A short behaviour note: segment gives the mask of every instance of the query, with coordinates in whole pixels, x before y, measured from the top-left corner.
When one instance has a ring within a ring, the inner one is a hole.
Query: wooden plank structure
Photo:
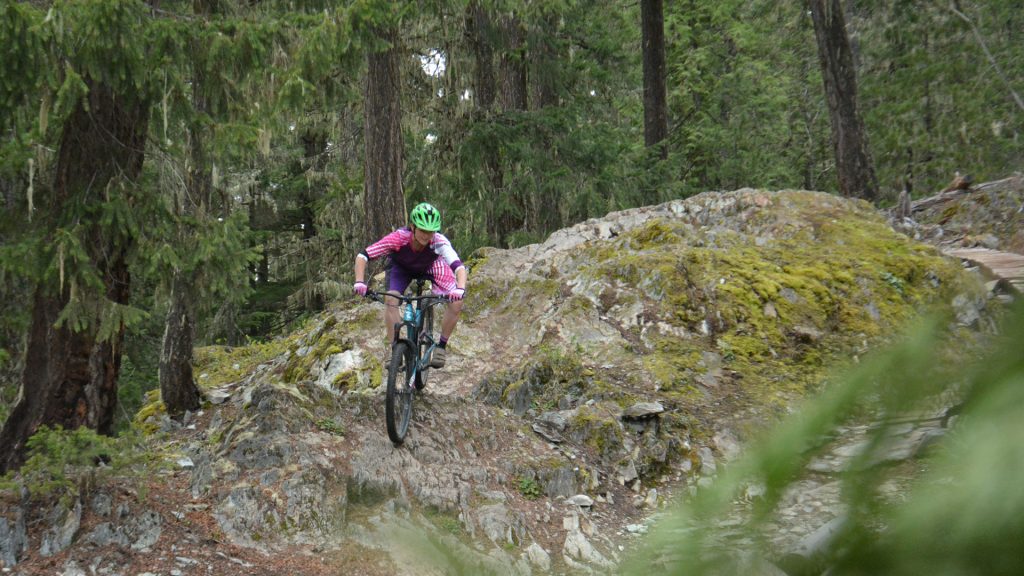
[[[947,255],[966,260],[980,267],[986,274],[1004,284],[1018,294],[1024,294],[1024,255],[993,250],[985,248],[958,248],[944,251]]]

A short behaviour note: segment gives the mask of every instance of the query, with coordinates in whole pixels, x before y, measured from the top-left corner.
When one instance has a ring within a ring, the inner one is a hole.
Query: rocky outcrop
[[[470,294],[444,370],[432,372],[424,394],[417,399],[411,432],[402,448],[393,447],[383,429],[381,314],[375,304],[346,302],[281,340],[248,348],[200,350],[199,378],[211,403],[187,425],[172,425],[151,406],[142,424],[164,433],[184,499],[203,506],[186,511],[212,522],[230,545],[270,552],[300,545],[337,551],[353,540],[386,554],[395,567],[415,574],[420,566],[379,542],[382,531],[438,531],[447,543],[439,565],[526,574],[533,571],[612,570],[619,554],[616,540],[644,532],[644,519],[673,497],[709,483],[723,459],[735,456],[744,439],[739,433],[769,422],[819,384],[832,359],[858,354],[930,305],[947,305],[957,295],[975,296],[976,282],[938,252],[893,232],[868,205],[808,191],[768,192],[745,189],[619,212],[557,232],[543,243],[514,250],[481,250],[471,258]],[[155,546],[180,507],[153,515],[134,507],[130,519],[95,506],[88,536],[76,541],[139,550]],[[18,523],[0,519],[0,554],[19,556]],[[47,549],[58,550],[79,528],[54,531]]]
[[[0,561],[4,567],[14,566],[27,550],[29,545],[25,523],[25,515],[23,509],[18,505],[8,510],[8,517],[0,517]]]
[[[916,239],[946,248],[964,248],[981,247],[1024,255],[1024,177],[1019,173],[1008,178],[980,184],[965,190],[957,190],[916,202],[914,212],[908,217],[898,217],[891,215],[893,227]]]

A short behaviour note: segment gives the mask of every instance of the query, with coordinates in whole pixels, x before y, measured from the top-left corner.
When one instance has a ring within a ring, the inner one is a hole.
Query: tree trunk
[[[67,283],[59,288],[43,284],[36,286],[19,399],[0,432],[0,474],[23,463],[25,442],[42,425],[75,429],[84,425],[104,434],[112,434],[121,354],[122,326],[106,341],[97,340],[97,321],[81,332],[74,332],[67,323],[57,328],[56,323],[61,311],[73,296]],[[115,94],[108,86],[90,79],[87,100],[79,103],[65,122],[58,153],[52,201],[48,209],[58,216],[71,203],[97,204],[104,201],[105,195],[121,193],[116,185],[118,181],[134,181],[141,172],[148,122],[148,106],[145,102]],[[104,284],[104,296],[111,302],[127,304],[131,283],[125,256],[134,239],[102,227],[99,222],[88,222],[84,240],[87,251]]]
[[[644,132],[645,147],[658,147],[657,154],[661,159],[667,158],[667,147],[663,144],[668,134],[665,37],[664,33],[663,0],[641,0],[643,78]]]
[[[196,411],[200,406],[201,394],[192,374],[193,346],[195,330],[195,301],[198,270],[190,268],[183,270],[176,270],[171,282],[171,300],[166,319],[158,371],[161,397],[168,415],[174,418],[181,418],[186,411]],[[190,215],[200,221],[209,220],[213,187],[211,165],[205,146],[206,131],[198,122],[193,122],[189,129],[190,164],[187,175],[187,192],[183,197],[177,216]],[[210,112],[205,92],[206,82],[203,66],[197,64],[192,66],[192,98],[194,111],[202,116]],[[196,0],[193,7],[197,15],[209,17],[215,7],[215,0]],[[184,246],[195,245],[197,233],[189,230],[186,224],[179,222],[180,235],[185,239]],[[195,53],[201,54],[207,47],[196,44],[192,47]]]
[[[322,171],[325,163],[323,159],[327,145],[327,135],[324,130],[314,126],[307,129],[301,136],[304,152],[304,160],[302,164],[303,169],[310,171],[316,176]],[[311,240],[317,236],[314,206],[316,200],[321,194],[322,185],[317,181],[314,189],[307,179],[307,186],[301,189],[299,193],[299,213],[303,240]]]
[[[537,34],[540,38],[535,49],[530,53],[530,80],[533,86],[531,107],[541,110],[558,106],[558,66],[559,58],[557,40],[559,28],[559,13],[552,9],[543,13],[541,30]],[[561,196],[557,190],[545,185],[542,175],[537,187],[538,192],[531,204],[530,227],[539,231],[543,234],[547,234],[562,227]],[[553,162],[558,162],[557,151],[553,149],[550,132],[540,136],[540,146],[549,151]]]
[[[493,64],[495,31],[492,20],[487,11],[474,1],[467,9],[466,21],[468,37],[474,56],[474,86],[475,102],[478,119],[483,122],[494,121],[494,107],[497,91],[497,86]],[[494,233],[496,244],[502,244],[500,229],[497,223],[504,198],[504,176],[500,158],[500,144],[494,139],[489,139],[483,142],[482,158],[492,201],[485,203],[485,218],[488,223],[488,231]]]
[[[187,411],[195,411],[200,407],[201,394],[194,380],[192,368],[195,321],[194,296],[191,284],[194,280],[191,273],[179,271],[173,276],[171,302],[166,318],[165,327],[159,365],[159,374],[161,397],[168,414],[178,419]]]
[[[500,26],[502,41],[502,52],[499,64],[499,87],[498,100],[502,111],[525,111],[527,107],[527,75],[525,57],[525,34],[520,20],[512,14],[500,17]],[[508,246],[511,233],[522,227],[524,210],[522,200],[515,195],[514,190],[501,190],[502,196],[492,200],[493,214],[490,229],[498,237],[500,246]]]
[[[479,2],[474,0],[467,8],[466,19],[466,27],[468,40],[474,55],[474,86],[475,100],[478,108],[484,110],[490,110],[494,103],[496,95],[496,85],[493,61],[495,32],[490,16],[485,9],[480,6]]]
[[[544,12],[541,18],[541,30],[536,32],[537,38],[536,46],[532,46],[530,57],[530,80],[533,86],[532,95],[532,108],[541,109],[557,106],[559,101],[558,88],[558,75],[559,57],[557,39],[560,26],[560,16],[557,11],[550,9]],[[564,58],[568,59],[570,55],[566,54]]]
[[[503,49],[499,65],[500,85],[499,102],[503,110],[512,110],[523,111],[527,110],[527,72],[525,62],[524,30],[518,18],[513,15],[506,15],[501,17],[501,30],[503,41]]]
[[[873,201],[878,197],[878,186],[868,149],[866,134],[857,103],[856,73],[840,0],[808,0],[816,36],[824,86],[831,120],[833,149],[835,153],[840,194],[847,197],[858,197]]]
[[[378,29],[378,34],[391,45],[386,51],[369,53],[365,98],[365,180],[364,191],[365,239],[367,244],[405,224],[405,206],[402,180],[403,166],[403,144],[400,124],[401,120],[399,68],[397,46],[397,32],[394,28]]]

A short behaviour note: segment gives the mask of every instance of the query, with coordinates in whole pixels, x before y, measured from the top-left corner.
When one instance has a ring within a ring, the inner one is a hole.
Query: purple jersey
[[[390,254],[392,264],[400,269],[391,274],[391,278],[405,285],[399,286],[389,286],[389,289],[395,289],[401,292],[412,278],[418,276],[430,276],[434,285],[434,291],[442,294],[447,293],[456,287],[455,272],[464,266],[446,236],[436,232],[429,246],[418,252],[412,249],[413,232],[407,227],[393,231],[365,249],[364,253],[366,258],[372,260]]]

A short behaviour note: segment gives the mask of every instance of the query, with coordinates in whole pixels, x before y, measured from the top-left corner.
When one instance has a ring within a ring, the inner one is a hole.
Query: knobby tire
[[[433,337],[433,314],[434,306],[428,306],[423,312],[423,323],[420,331],[419,354],[420,359],[424,357],[429,347],[429,337]],[[417,390],[422,390],[427,383],[429,370],[429,366],[424,366],[416,377],[416,386]]]
[[[400,445],[404,440],[411,419],[412,407],[412,390],[408,385],[408,374],[412,369],[415,361],[412,349],[407,342],[401,341],[393,345],[386,391],[386,420],[388,436],[395,445]]]

